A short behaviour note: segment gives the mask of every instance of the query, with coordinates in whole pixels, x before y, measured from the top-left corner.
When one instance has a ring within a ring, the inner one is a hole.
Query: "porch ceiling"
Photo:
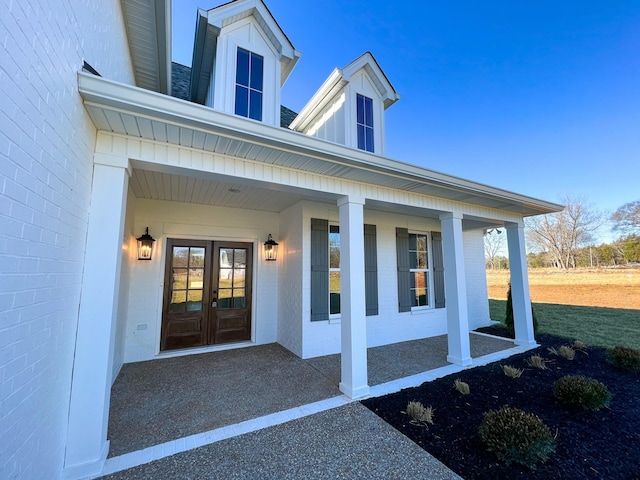
[[[527,216],[560,211],[561,206],[378,156],[311,137],[286,129],[273,127],[240,117],[222,113],[206,107],[84,73],[78,73],[79,89],[86,109],[97,129],[172,144],[330,177],[369,184],[513,212]]]

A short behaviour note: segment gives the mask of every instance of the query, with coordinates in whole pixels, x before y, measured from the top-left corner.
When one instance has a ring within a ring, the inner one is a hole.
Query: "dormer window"
[[[262,120],[263,93],[263,79],[264,61],[263,57],[254,53],[238,47],[237,52],[235,98],[235,114],[260,121]]]
[[[371,98],[358,94],[357,95],[357,145],[359,149],[374,153],[374,140],[373,117],[373,101]]]

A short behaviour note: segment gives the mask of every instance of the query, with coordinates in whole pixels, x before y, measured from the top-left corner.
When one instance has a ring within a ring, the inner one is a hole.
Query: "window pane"
[[[234,289],[233,296],[233,307],[236,308],[243,308],[245,305],[245,300],[244,289]]]
[[[365,127],[362,125],[358,124],[357,127],[357,134],[358,148],[362,150],[366,150],[366,142]]]
[[[249,86],[249,52],[243,49],[238,48],[237,55],[236,82],[238,84],[246,86]]]
[[[187,267],[188,258],[189,252],[189,247],[173,247],[173,267]]]
[[[262,120],[262,93],[255,90],[250,90],[249,114],[249,118],[256,120]]]
[[[263,57],[253,53],[251,55],[251,79],[250,88],[258,90],[262,92],[263,88]]]
[[[330,293],[330,314],[339,314],[340,312],[340,293]]]
[[[413,306],[424,306],[428,305],[428,293],[427,272],[414,272],[412,276],[411,281]]]
[[[237,85],[236,87],[235,110],[235,114],[246,117],[248,116],[248,97],[249,93],[248,88]]]
[[[340,241],[339,226],[330,226],[329,241],[329,264],[330,268],[340,268]]]
[[[363,123],[369,127],[373,127],[373,112],[372,99],[367,97],[364,97],[364,121]]]
[[[203,289],[203,274],[204,270],[201,268],[189,268],[188,284],[188,288],[192,290]]]
[[[357,123],[360,124],[364,124],[365,115],[364,110],[365,106],[364,105],[364,97],[360,95],[357,95]]]
[[[194,267],[203,267],[204,263],[205,249],[203,248],[199,248],[191,247],[190,250],[190,255],[189,266]]]
[[[188,291],[188,298],[186,307],[187,311],[202,311],[202,296],[203,294],[201,290],[196,290],[194,291]]]
[[[180,313],[186,311],[186,290],[181,290],[177,291],[172,291],[171,302],[169,308],[170,313]]]
[[[372,128],[365,128],[365,150],[370,152],[374,152],[374,148],[373,129]]]

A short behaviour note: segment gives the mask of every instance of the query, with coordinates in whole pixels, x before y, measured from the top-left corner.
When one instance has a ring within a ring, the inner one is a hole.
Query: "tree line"
[[[599,267],[624,265],[640,263],[640,200],[627,203],[618,208],[612,215],[596,210],[583,198],[565,196],[562,202],[566,207],[560,212],[525,219],[526,234],[529,268],[552,267],[563,269],[582,267]],[[485,233],[485,255],[487,267],[493,269],[508,268],[508,258],[503,254],[504,250],[505,237],[499,229],[491,229]],[[618,238],[612,242],[596,244],[597,232],[607,220],[612,223],[612,231],[618,234]]]

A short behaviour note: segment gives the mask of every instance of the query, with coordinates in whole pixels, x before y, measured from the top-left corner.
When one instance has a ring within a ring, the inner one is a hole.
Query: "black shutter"
[[[408,229],[404,228],[396,228],[397,269],[398,295],[398,312],[405,312],[410,311],[412,306],[411,297],[410,274],[409,249],[409,238]]]
[[[435,304],[435,308],[445,308],[445,295],[444,272],[443,252],[442,241],[442,236],[440,232],[432,232],[432,253],[434,285]]]
[[[311,218],[311,293],[310,297],[311,309],[311,321],[321,321],[329,319],[329,289],[328,220],[318,219]]]
[[[366,316],[374,315],[378,315],[378,292],[377,269],[377,252],[376,229],[376,225],[369,225],[365,224],[364,229],[365,282]]]

